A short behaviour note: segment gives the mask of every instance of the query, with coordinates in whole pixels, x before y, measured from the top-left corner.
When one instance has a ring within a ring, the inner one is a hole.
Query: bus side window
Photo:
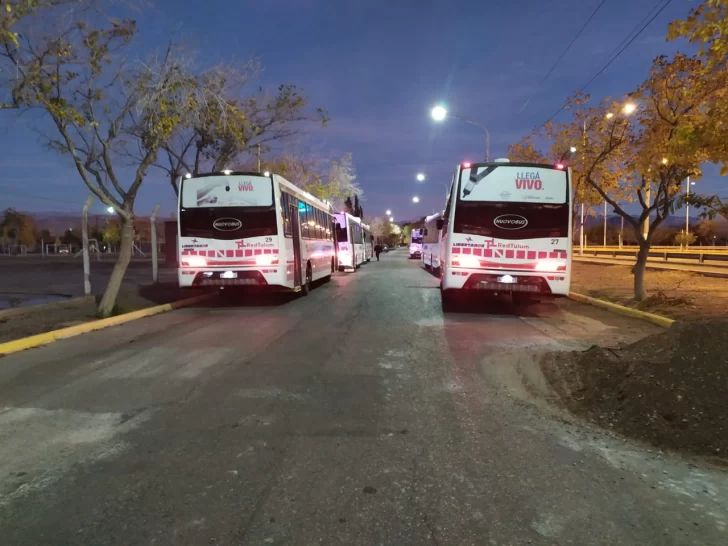
[[[322,219],[323,214],[319,209],[315,208],[314,213],[316,225],[316,238],[321,239],[325,238],[324,226],[323,217]]]
[[[305,204],[300,201],[299,202],[298,208],[300,221],[299,222],[301,233],[301,238],[308,238],[308,226],[307,222]]]

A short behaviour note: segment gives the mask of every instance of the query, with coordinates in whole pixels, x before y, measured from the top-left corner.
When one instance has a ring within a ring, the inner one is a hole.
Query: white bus
[[[338,264],[339,271],[353,271],[360,267],[365,262],[364,231],[362,224],[361,219],[353,216],[345,212],[334,214],[334,223],[337,246]]]
[[[364,251],[364,256],[365,262],[369,262],[373,256],[373,248],[374,244],[370,226],[362,223]]]
[[[422,250],[423,235],[424,229],[423,228],[419,229],[412,229],[409,247],[409,251],[410,259],[416,258],[420,258]]]
[[[437,221],[442,218],[444,212],[439,212],[425,218],[425,225],[423,230],[422,255],[422,262],[425,268],[430,270],[437,274],[439,273],[440,263],[439,255],[440,249],[440,230]]]
[[[296,187],[278,175],[226,171],[181,179],[179,191],[178,241],[179,255],[178,281],[180,287],[204,286],[235,287],[275,287],[308,293],[313,281],[330,278],[334,269],[335,258],[332,219],[328,205]]]
[[[443,230],[440,250],[442,299],[445,306],[459,290],[483,290],[498,293],[510,293],[516,300],[526,300],[533,296],[565,296],[569,293],[571,269],[572,216],[571,211],[571,174],[562,164],[550,165],[526,163],[510,163],[507,159],[489,163],[463,163],[457,167],[446,208],[438,224]]]

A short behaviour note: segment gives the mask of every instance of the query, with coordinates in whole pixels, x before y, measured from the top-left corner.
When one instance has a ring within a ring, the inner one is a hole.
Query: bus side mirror
[[[444,226],[444,220],[442,219],[437,219],[436,224],[436,226],[438,230],[442,230]]]

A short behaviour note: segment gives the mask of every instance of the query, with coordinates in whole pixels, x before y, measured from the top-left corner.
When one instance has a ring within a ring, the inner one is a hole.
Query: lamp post
[[[436,121],[442,121],[448,118],[453,118],[477,127],[483,130],[486,138],[485,155],[485,161],[489,161],[489,155],[490,135],[487,127],[483,124],[448,113],[447,109],[441,105],[434,106],[431,111],[431,117]]]

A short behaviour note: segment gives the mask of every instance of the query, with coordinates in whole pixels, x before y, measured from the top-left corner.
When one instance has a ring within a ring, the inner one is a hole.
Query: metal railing
[[[673,247],[653,247],[648,254],[648,259],[677,262],[705,264],[728,267],[728,250],[695,250],[693,249],[683,250]],[[627,258],[636,259],[638,251],[636,248],[601,247],[597,248],[592,247],[590,248],[585,248],[583,257],[596,257]],[[578,247],[574,248],[573,257],[579,257],[580,256]]]

